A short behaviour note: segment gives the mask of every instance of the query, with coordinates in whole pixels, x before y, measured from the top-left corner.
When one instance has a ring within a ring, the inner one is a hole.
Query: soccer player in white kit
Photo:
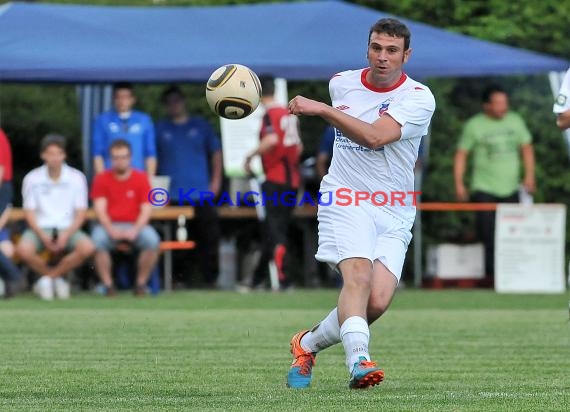
[[[395,19],[381,19],[370,28],[367,54],[369,68],[341,72],[332,78],[329,85],[332,106],[300,96],[293,98],[289,104],[290,113],[301,115],[320,116],[335,127],[336,133],[332,164],[321,185],[322,200],[318,209],[319,232],[319,245],[316,259],[333,265],[343,276],[343,285],[336,307],[319,323],[311,329],[299,332],[291,339],[291,350],[294,360],[287,377],[287,385],[292,388],[303,388],[310,385],[316,353],[341,341],[344,347],[350,376],[349,388],[366,388],[381,383],[385,373],[371,360],[368,348],[370,335],[369,326],[387,310],[397,287],[408,245],[411,239],[411,229],[415,216],[415,195],[409,194],[400,202],[401,194],[414,191],[414,166],[422,136],[426,135],[435,107],[434,97],[426,86],[408,77],[401,68],[410,58],[410,32],[404,24]],[[341,203],[336,196],[339,189],[345,194],[351,189],[352,200],[348,206],[345,197]]]
[[[561,130],[565,130],[570,128],[570,68],[566,74],[564,78],[558,95],[556,99],[553,107],[553,111],[557,116],[556,124]]]

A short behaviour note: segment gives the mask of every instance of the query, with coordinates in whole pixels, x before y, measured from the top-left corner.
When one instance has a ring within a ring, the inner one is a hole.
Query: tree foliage
[[[387,12],[409,19],[418,21],[479,38],[565,57],[570,57],[570,49],[567,44],[568,24],[570,20],[570,0],[547,0],[537,1],[525,0],[514,2],[495,0],[458,1],[454,0],[433,0],[429,2],[421,2],[417,0],[356,0],[355,3]]]

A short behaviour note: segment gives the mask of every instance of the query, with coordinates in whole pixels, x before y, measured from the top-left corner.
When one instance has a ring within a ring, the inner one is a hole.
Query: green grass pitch
[[[341,344],[318,354],[312,387],[303,391],[285,388],[285,377],[290,363],[289,340],[292,334],[322,318],[336,302],[337,290],[286,293],[252,293],[245,296],[230,292],[180,292],[142,299],[125,294],[113,299],[83,294],[66,301],[42,302],[31,296],[22,296],[0,303],[0,411],[119,410],[146,411],[176,410],[263,411],[495,411],[570,411],[570,327],[567,295],[543,296],[498,295],[487,291],[399,291],[389,312],[372,327],[371,353],[385,370],[386,380],[379,386],[361,392],[347,389],[348,376]]]

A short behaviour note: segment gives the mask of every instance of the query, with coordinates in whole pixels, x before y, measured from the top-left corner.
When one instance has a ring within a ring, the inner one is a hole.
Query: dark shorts
[[[288,230],[292,222],[293,213],[295,209],[294,205],[289,203],[294,203],[296,199],[297,190],[289,186],[266,181],[262,185],[262,190],[268,198],[277,199],[277,201],[268,200],[265,205],[266,215],[265,224],[271,244],[272,249],[276,244],[286,244]]]
[[[12,182],[2,182],[2,184],[0,187],[0,214],[2,214],[7,207],[12,203],[13,193],[13,191]]]

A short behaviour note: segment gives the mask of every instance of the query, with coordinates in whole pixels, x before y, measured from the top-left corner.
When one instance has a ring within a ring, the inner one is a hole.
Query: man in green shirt
[[[454,169],[455,187],[457,200],[463,202],[467,201],[480,202],[519,203],[518,191],[521,184],[520,178],[521,158],[524,169],[522,184],[527,192],[531,193],[535,192],[535,164],[533,147],[531,142],[532,138],[521,116],[509,110],[508,94],[500,86],[494,85],[487,88],[483,94],[483,111],[469,119],[464,127],[455,156]],[[485,265],[486,275],[491,278],[494,276],[494,248],[495,212],[476,212],[476,226],[479,239],[485,244]],[[464,184],[464,176],[467,164],[467,158],[471,152],[473,161],[470,195]]]

